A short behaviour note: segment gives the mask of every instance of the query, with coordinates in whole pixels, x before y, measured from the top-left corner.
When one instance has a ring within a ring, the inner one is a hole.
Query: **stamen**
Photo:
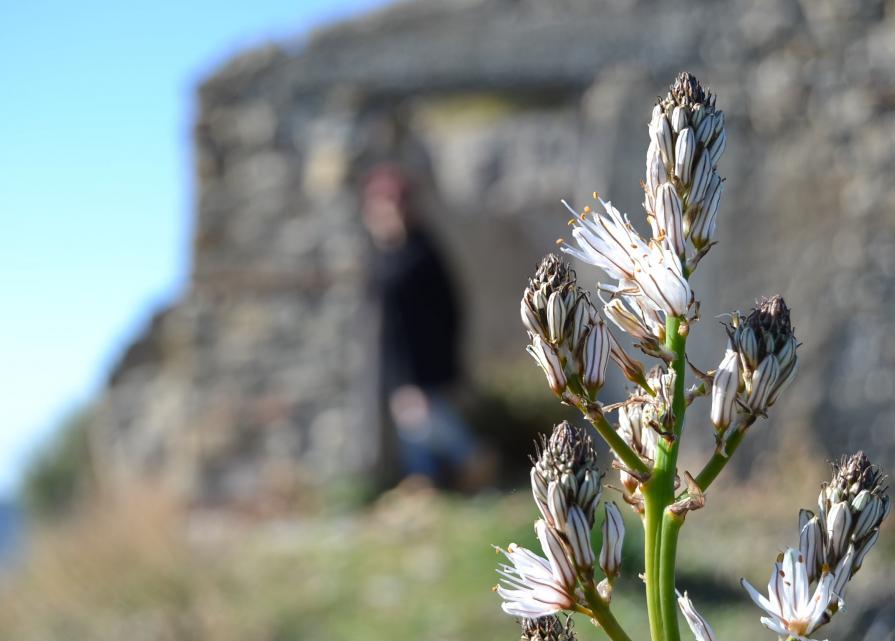
[[[579,215],[577,211],[571,207],[565,199],[561,199],[561,202],[567,209],[576,219]]]

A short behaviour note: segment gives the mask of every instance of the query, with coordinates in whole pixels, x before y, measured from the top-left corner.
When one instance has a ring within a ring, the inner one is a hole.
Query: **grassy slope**
[[[0,638],[21,641],[270,641],[303,640],[434,641],[519,638],[514,620],[500,612],[497,597],[490,592],[498,559],[489,544],[515,542],[531,545],[533,509],[526,494],[465,500],[419,491],[393,491],[364,513],[251,525],[228,517],[202,517],[187,524],[161,502],[144,499],[116,509],[105,509],[40,537],[35,544],[34,560],[0,594]],[[744,523],[734,518],[721,519],[719,533],[736,529],[751,540],[752,549],[716,564],[706,562],[705,550],[722,555],[726,537],[685,537],[684,562],[702,573],[679,578],[725,641],[770,638],[738,589],[732,563],[752,559],[756,580],[765,577],[766,548],[768,536],[753,538]],[[628,581],[619,587],[613,605],[635,639],[646,638],[645,616],[634,559],[638,528],[631,514]],[[604,637],[583,619],[576,622],[580,639]]]

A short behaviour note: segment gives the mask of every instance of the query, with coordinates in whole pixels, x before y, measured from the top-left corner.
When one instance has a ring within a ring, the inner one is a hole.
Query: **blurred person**
[[[380,394],[388,421],[394,428],[401,476],[421,475],[440,485],[468,486],[475,484],[479,445],[449,399],[451,390],[460,379],[459,346],[461,319],[456,294],[440,253],[412,206],[411,183],[407,174],[394,164],[378,164],[366,173],[361,190],[361,218],[372,239],[371,290],[380,310],[379,353]]]

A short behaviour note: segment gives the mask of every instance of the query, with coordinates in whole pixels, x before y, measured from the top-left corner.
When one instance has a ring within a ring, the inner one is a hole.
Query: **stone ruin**
[[[876,0],[736,0],[724,3],[630,0],[420,0],[396,5],[322,30],[299,45],[271,45],[236,56],[200,85],[195,130],[196,211],[191,278],[180,299],[159,313],[123,356],[97,404],[92,439],[103,477],[111,483],[154,482],[196,503],[263,505],[337,477],[370,475],[388,460],[371,402],[371,331],[365,293],[365,236],[359,224],[354,185],[359,162],[379,154],[411,166],[425,186],[426,211],[465,293],[469,337],[466,360],[474,377],[484,364],[524,360],[517,298],[536,261],[566,229],[560,197],[583,205],[597,189],[640,221],[640,185],[651,103],[680,70],[690,70],[719,95],[729,128],[729,145],[720,170],[727,178],[717,248],[697,274],[695,288],[707,300],[695,353],[706,369],[716,366],[724,338],[715,316],[733,308],[747,309],[761,295],[781,292],[791,306],[802,347],[802,373],[767,427],[767,439],[811,435],[823,455],[861,446],[890,469],[895,462],[895,110],[895,18],[892,4]],[[590,282],[597,273],[581,267],[578,274]]]

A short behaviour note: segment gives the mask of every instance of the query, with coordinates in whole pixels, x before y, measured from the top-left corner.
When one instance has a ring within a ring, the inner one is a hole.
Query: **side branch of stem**
[[[598,433],[606,442],[624,464],[637,475],[645,480],[650,474],[650,470],[647,465],[613,428],[600,411],[594,411],[585,408],[582,412]]]
[[[621,626],[610,609],[608,604],[600,597],[592,579],[584,583],[584,588],[585,598],[592,614],[592,618],[598,623],[612,641],[631,641],[630,637]]]
[[[695,478],[696,483],[701,490],[705,491],[723,470],[741,443],[748,429],[757,418],[751,415],[742,420],[723,443],[718,446],[710,459]]]

